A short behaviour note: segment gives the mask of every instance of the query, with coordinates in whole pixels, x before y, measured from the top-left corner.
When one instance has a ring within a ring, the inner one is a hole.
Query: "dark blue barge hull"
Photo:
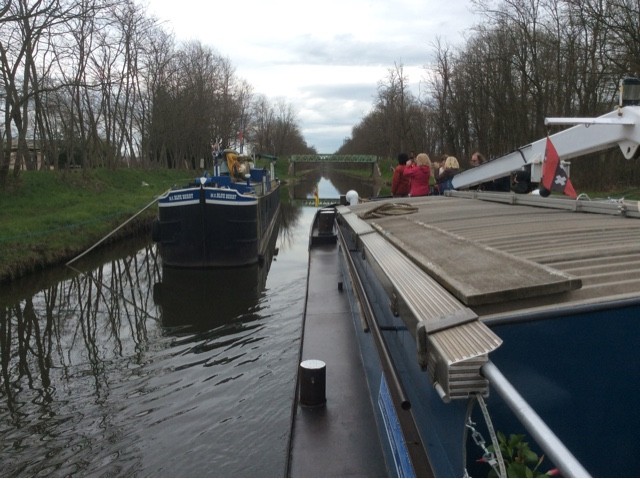
[[[335,247],[326,235],[310,245],[323,249],[322,265],[338,260],[342,300],[350,304],[342,314],[350,317],[358,343],[357,362],[361,362],[382,457],[391,476],[484,477],[494,471],[526,474],[511,456],[495,454],[499,438],[520,437],[540,459],[526,464],[530,472],[558,474],[565,477],[638,477],[636,432],[640,427],[640,357],[637,346],[640,330],[640,216],[637,205],[517,196],[506,193],[451,192],[445,196],[403,199],[402,205],[391,199],[335,208]],[[331,297],[307,302],[321,321],[305,332],[305,341],[334,344],[329,335],[335,326],[325,319],[337,301]],[[322,268],[310,250],[310,279]],[[296,460],[295,433],[299,422],[295,422],[292,452]],[[309,281],[308,297],[319,289]],[[331,369],[327,367],[328,388]]]
[[[280,204],[279,195],[279,186],[275,181],[270,190],[264,195],[252,195],[244,194],[233,189],[210,186],[191,187],[172,191],[159,200],[158,219],[154,225],[154,240],[158,242],[163,263],[165,266],[199,268],[242,266],[255,264],[263,260],[268,239],[277,222]]]

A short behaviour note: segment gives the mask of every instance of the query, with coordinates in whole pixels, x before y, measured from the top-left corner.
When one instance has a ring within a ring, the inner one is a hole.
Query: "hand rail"
[[[481,370],[492,386],[531,435],[560,471],[563,477],[592,477],[536,412],[531,407],[493,363],[489,361],[482,366]]]
[[[406,394],[377,321],[371,305],[367,297],[364,286],[356,267],[341,229],[338,226],[338,236],[339,246],[346,260],[348,270],[352,280],[353,286],[369,329],[373,336],[375,345],[379,355],[383,372],[388,382],[392,398],[399,405],[403,412],[399,418],[407,444],[408,451],[416,477],[434,477],[433,470],[424,444],[415,424],[415,420],[411,411],[411,404]]]
[[[342,232],[338,227],[338,233],[341,247],[347,260],[349,271],[353,280],[355,291],[362,306],[366,321],[374,337],[383,364],[383,368],[389,377],[389,380],[393,388],[398,393],[398,402],[403,410],[407,410],[411,409],[411,404],[405,393],[402,383],[397,373],[392,359],[378,325],[375,319],[375,315],[364,291],[364,286],[351,257],[348,252],[348,248],[343,236]]]

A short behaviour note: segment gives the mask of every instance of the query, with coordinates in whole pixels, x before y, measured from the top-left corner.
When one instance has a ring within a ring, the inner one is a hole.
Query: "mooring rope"
[[[160,197],[171,191],[171,188],[157,197],[134,215],[127,220],[109,233],[89,248],[82,253],[66,263],[66,267],[67,266],[76,261],[87,254],[94,249],[111,236],[127,224],[138,216],[147,209],[152,206],[158,201]]]
[[[385,203],[363,214],[360,218],[364,219],[381,218],[387,216],[401,215],[406,214],[410,214],[418,211],[418,207],[405,203]]]

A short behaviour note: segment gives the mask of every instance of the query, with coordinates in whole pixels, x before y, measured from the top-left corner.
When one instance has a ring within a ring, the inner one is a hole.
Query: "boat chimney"
[[[309,359],[301,362],[299,368],[299,401],[302,406],[309,407],[318,407],[326,405],[326,365],[322,360]]]
[[[640,79],[636,77],[629,76],[622,79],[620,83],[620,106],[622,107],[632,105],[640,105]]]

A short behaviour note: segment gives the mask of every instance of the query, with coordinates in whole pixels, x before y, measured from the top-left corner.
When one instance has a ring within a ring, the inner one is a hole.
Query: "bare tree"
[[[276,115],[274,110],[265,95],[258,95],[254,101],[252,111],[251,134],[255,151],[260,153],[277,154],[275,143],[275,135]]]
[[[477,148],[491,156],[497,156],[545,135],[548,131],[543,119],[547,116],[597,116],[613,108],[619,78],[638,69],[638,33],[640,29],[640,4],[635,0],[473,0],[476,9],[484,14],[484,21],[473,28],[474,34],[455,50],[436,40],[434,61],[427,65],[427,94],[416,109],[413,100],[406,101],[402,110],[397,71],[380,83],[375,108],[352,130],[352,137],[340,148],[343,152],[358,150],[389,156],[405,146],[397,138],[409,138],[431,153],[446,151],[464,159]],[[622,179],[612,171],[624,171],[624,181],[637,181],[640,175],[625,163],[618,163],[620,155],[615,152],[605,155],[596,155],[592,163],[576,172],[585,185],[605,182],[610,185]]]
[[[8,151],[12,151],[13,133],[17,134],[17,150],[13,174],[17,176],[24,165],[31,165],[27,140],[31,123],[29,117],[29,108],[34,96],[34,89],[38,87],[39,79],[34,77],[38,48],[42,39],[54,25],[64,20],[66,7],[61,0],[15,0],[5,5],[1,11],[3,15],[0,19],[0,66],[5,94],[5,115],[4,130],[7,142]],[[10,158],[3,155],[0,167],[0,185],[5,183],[9,169]]]

